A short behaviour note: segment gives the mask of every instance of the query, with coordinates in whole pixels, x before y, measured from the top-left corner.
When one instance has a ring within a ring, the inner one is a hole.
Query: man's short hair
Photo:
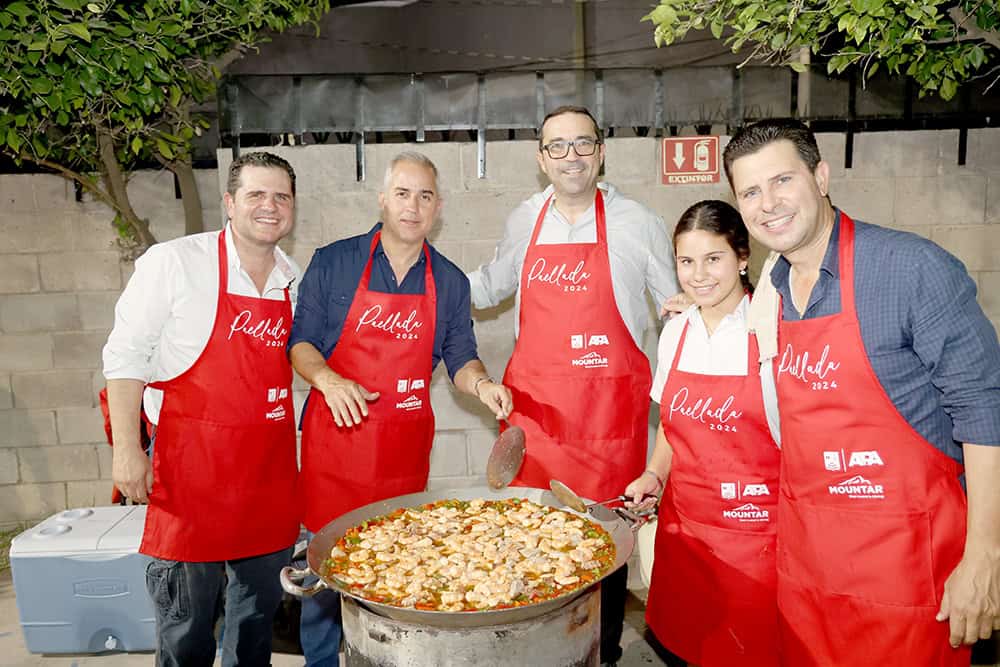
[[[289,176],[293,197],[296,191],[296,177],[292,166],[284,159],[272,153],[261,151],[256,151],[242,154],[231,163],[228,174],[226,192],[234,197],[241,184],[241,175],[243,168],[247,166],[283,169]]]
[[[434,177],[435,189],[435,193],[440,196],[438,179],[439,180],[438,169],[432,160],[422,153],[415,151],[403,151],[394,156],[387,166],[384,176],[383,187],[383,192],[388,192],[390,185],[393,171],[398,164],[402,162],[407,162],[423,166],[429,169],[432,173]]]
[[[724,151],[723,160],[726,175],[732,188],[732,165],[739,158],[756,153],[767,145],[782,140],[790,141],[794,145],[797,152],[810,171],[814,172],[821,158],[815,135],[803,122],[792,119],[767,119],[741,127],[734,135]]]
[[[550,112],[545,116],[539,129],[539,137],[538,141],[540,153],[543,149],[543,135],[544,125],[552,118],[566,114],[578,114],[586,116],[590,119],[593,125],[596,138],[599,143],[603,141],[603,134],[595,118],[589,110],[585,106],[564,105],[558,107]]]

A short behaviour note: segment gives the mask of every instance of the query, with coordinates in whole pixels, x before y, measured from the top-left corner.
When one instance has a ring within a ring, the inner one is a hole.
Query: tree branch
[[[956,38],[958,41],[973,40],[982,40],[1000,51],[1000,33],[990,31],[986,31],[979,28],[972,17],[964,12],[958,5],[948,10],[949,15],[956,25],[956,29],[964,31],[964,35],[961,35]]]
[[[100,159],[103,166],[103,174],[109,194],[118,204],[115,208],[122,217],[133,229],[140,244],[147,247],[157,242],[145,221],[139,218],[132,208],[126,188],[126,179],[116,156],[114,143],[110,130],[98,124],[96,128]]]

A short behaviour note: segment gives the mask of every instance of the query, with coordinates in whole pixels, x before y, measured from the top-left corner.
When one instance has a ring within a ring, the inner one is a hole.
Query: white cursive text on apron
[[[539,257],[533,264],[528,275],[528,288],[535,279],[541,282],[559,286],[565,281],[572,285],[577,285],[589,278],[591,274],[584,271],[584,260],[580,260],[574,269],[567,272],[565,262],[548,270],[545,258]]]
[[[676,413],[702,423],[706,423],[706,417],[717,423],[724,424],[732,419],[738,419],[743,414],[739,411],[730,409],[735,399],[732,394],[717,408],[712,407],[712,396],[697,399],[692,405],[688,405],[689,390],[685,387],[681,387],[671,399],[669,417],[672,421],[673,414]]]
[[[825,345],[818,361],[810,365],[809,351],[804,352],[800,355],[796,355],[794,350],[789,343],[783,352],[778,369],[778,374],[787,373],[805,383],[815,380],[823,380],[832,371],[837,370],[840,366],[840,362],[828,361],[830,345]]]
[[[241,333],[255,339],[263,341],[270,347],[275,346],[283,346],[287,339],[288,330],[283,327],[283,317],[279,317],[273,324],[269,318],[252,322],[253,314],[250,310],[243,310],[233,320],[227,340],[231,340],[235,333]]]
[[[362,326],[370,326],[391,333],[411,333],[422,326],[422,322],[416,320],[417,315],[416,310],[412,310],[410,314],[404,319],[399,311],[394,312],[382,318],[382,305],[376,304],[364,311],[356,327],[356,332],[360,330]]]

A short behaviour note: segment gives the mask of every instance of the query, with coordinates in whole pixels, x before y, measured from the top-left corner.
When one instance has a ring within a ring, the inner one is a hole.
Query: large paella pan
[[[559,507],[570,513],[574,512],[562,506],[549,490],[515,487],[498,490],[484,486],[470,488],[430,491],[401,496],[370,504],[338,517],[318,532],[309,544],[307,552],[307,570],[285,568],[281,574],[282,586],[291,594],[308,596],[328,588],[356,599],[377,613],[394,620],[440,627],[459,628],[508,624],[532,618],[563,606],[593,586],[600,580],[557,597],[513,608],[451,612],[399,607],[365,599],[325,571],[324,564],[334,546],[349,529],[365,521],[401,508],[415,507],[445,499],[472,500],[478,498],[497,500],[509,498],[523,498],[539,504]],[[616,554],[614,565],[600,578],[616,570],[627,561],[632,553],[635,543],[633,528],[619,513],[599,506],[591,508],[586,516],[609,532],[615,544]],[[315,585],[305,588],[295,584],[310,574],[316,574],[319,579]]]

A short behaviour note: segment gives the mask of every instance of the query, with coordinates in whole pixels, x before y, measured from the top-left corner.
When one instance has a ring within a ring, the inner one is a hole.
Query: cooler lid
[[[10,557],[30,555],[51,555],[67,553],[83,553],[99,551],[137,551],[141,538],[146,506],[108,506],[71,509],[60,512],[15,537],[11,544]]]

